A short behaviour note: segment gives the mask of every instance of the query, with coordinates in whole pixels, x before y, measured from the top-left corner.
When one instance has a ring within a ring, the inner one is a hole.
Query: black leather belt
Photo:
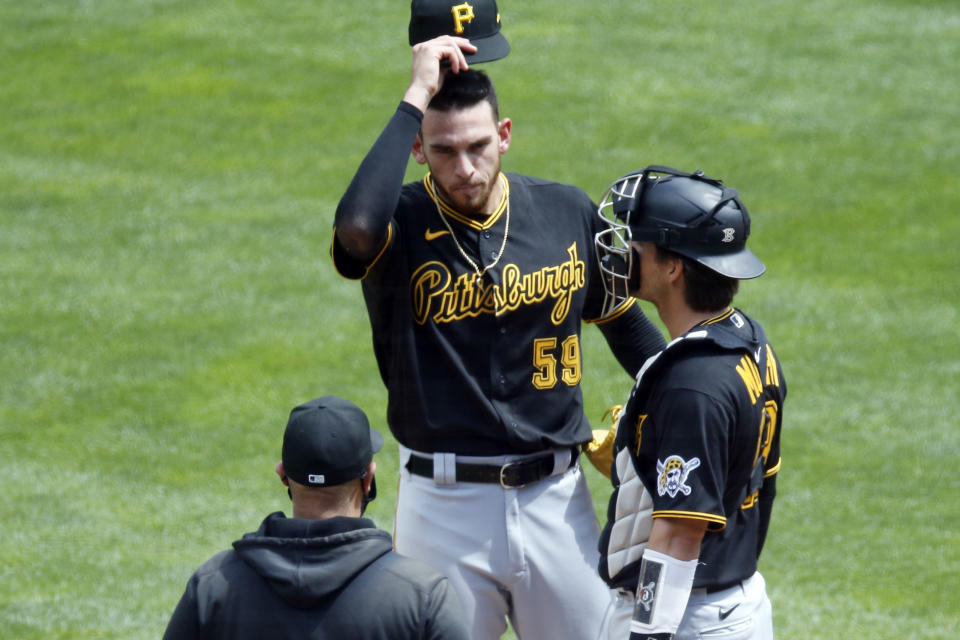
[[[551,452],[509,462],[502,465],[495,465],[476,463],[457,462],[455,468],[456,482],[490,483],[499,484],[505,488],[518,488],[536,482],[552,475],[554,466],[554,454]],[[406,466],[407,471],[415,475],[434,478],[433,459],[411,454]],[[572,446],[571,457],[567,469],[578,460],[579,446]]]
[[[742,579],[728,583],[704,588],[702,587],[693,589],[692,592],[697,593],[713,594],[722,591],[738,586],[742,586]]]

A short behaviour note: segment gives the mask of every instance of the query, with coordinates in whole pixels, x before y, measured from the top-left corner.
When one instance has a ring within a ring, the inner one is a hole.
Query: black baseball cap
[[[472,54],[464,54],[468,63],[476,63],[492,61],[505,57],[510,51],[510,45],[500,31],[501,25],[500,15],[495,0],[412,0],[409,28],[409,42],[411,46],[443,35],[463,37],[469,40],[478,50]]]
[[[383,444],[383,437],[369,425],[368,419],[361,409],[347,400],[334,396],[324,396],[299,405],[291,411],[283,437],[282,458],[285,473],[291,479],[303,485],[317,487],[338,485],[362,476],[373,457],[373,453],[379,451]]]

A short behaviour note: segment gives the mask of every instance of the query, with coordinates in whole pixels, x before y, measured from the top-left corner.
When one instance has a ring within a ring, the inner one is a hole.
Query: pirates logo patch
[[[641,585],[638,591],[636,602],[638,607],[641,605],[646,613],[650,612],[656,593],[656,583],[652,581],[645,585]]]
[[[692,490],[686,483],[688,476],[692,471],[700,466],[700,458],[694,457],[687,461],[676,455],[671,455],[663,461],[657,460],[658,484],[657,488],[659,496],[669,495],[673,499],[679,492],[688,497]]]

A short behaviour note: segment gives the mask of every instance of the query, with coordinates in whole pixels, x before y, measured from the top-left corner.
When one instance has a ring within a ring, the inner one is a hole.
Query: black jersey
[[[717,587],[745,579],[754,573],[767,529],[774,492],[774,478],[780,467],[780,434],[786,385],[779,362],[760,325],[738,310],[731,310],[694,328],[645,365],[619,419],[613,475],[615,491],[610,500],[608,522],[601,537],[601,574],[612,586],[635,589],[644,539],[635,532],[650,530],[638,525],[641,519],[664,517],[699,519],[708,522],[693,587]]]
[[[362,164],[338,210],[338,219],[364,215],[382,217],[382,249],[369,260],[355,260],[333,236],[332,257],[340,274],[361,280],[380,374],[388,392],[388,424],[399,443],[418,451],[481,455],[529,452],[590,441],[592,433],[584,413],[580,384],[583,368],[580,341],[581,321],[596,321],[622,364],[632,376],[646,357],[663,347],[663,338],[632,299],[601,320],[604,291],[595,251],[594,236],[603,226],[590,197],[576,187],[511,173],[500,173],[504,195],[495,212],[481,220],[460,214],[436,195],[429,173],[423,180],[402,185],[402,175],[422,114],[403,102]],[[380,228],[378,221],[363,224]]]
[[[404,186],[385,249],[372,265],[364,265],[363,289],[373,330],[375,354],[389,395],[389,421],[399,442],[413,449],[483,455],[569,445],[589,440],[592,434],[582,411],[580,321],[599,318],[603,293],[596,267],[593,240],[599,222],[590,199],[577,188],[509,173],[502,178],[509,188],[499,209],[482,223],[447,208],[441,201],[449,228],[441,217],[429,178]],[[481,269],[495,260],[503,247],[501,259],[480,278],[461,250]],[[342,258],[336,263],[345,276],[351,273]]]

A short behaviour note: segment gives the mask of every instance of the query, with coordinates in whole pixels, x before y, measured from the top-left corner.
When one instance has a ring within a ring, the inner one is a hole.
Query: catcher
[[[736,191],[699,172],[690,174],[665,167],[652,167],[620,177],[608,190],[598,209],[609,228],[596,237],[609,298],[614,302],[627,292],[654,304],[673,341],[644,364],[617,423],[610,471],[614,489],[600,543],[599,575],[621,595],[612,608],[603,637],[619,640],[726,638],[767,640],[773,638],[771,607],[757,563],[766,538],[780,465],[780,437],[786,386],[780,364],[760,324],[731,305],[740,280],[759,277],[766,268],[746,246],[751,220]]]

